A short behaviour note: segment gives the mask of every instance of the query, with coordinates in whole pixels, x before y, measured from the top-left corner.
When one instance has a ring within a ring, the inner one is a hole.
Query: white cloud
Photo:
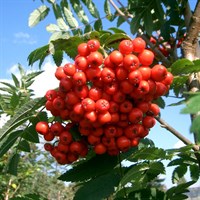
[[[35,80],[31,87],[32,90],[33,88],[36,97],[40,97],[44,96],[47,90],[57,88],[59,84],[59,81],[55,78],[54,74],[56,69],[56,65],[49,61],[50,62],[46,62],[43,67],[42,70],[44,70],[44,72],[35,78]]]
[[[10,119],[8,118],[10,117],[6,116],[6,114],[2,114],[1,116],[0,114],[0,128],[2,128],[5,123]]]
[[[180,148],[186,145],[181,141],[179,140],[178,142],[174,144],[173,148]]]
[[[7,71],[8,74],[11,74],[12,73],[16,75],[16,73],[19,73],[18,68],[18,64],[14,64],[14,65],[10,67]]]
[[[31,87],[34,91],[35,96],[37,97],[41,97],[45,95],[46,91],[50,89],[54,89],[58,87],[59,86],[59,82],[54,75],[57,67],[52,61],[51,59],[48,59],[44,64],[42,68],[42,69],[44,72],[35,78],[35,80]],[[70,62],[69,61],[65,59],[63,59],[62,66],[66,63]]]
[[[14,34],[14,38],[13,43],[18,44],[27,44],[32,45],[37,43],[37,40],[36,40],[27,33],[23,32],[18,32]]]

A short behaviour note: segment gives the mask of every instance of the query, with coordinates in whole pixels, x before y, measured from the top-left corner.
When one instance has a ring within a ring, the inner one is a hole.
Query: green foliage
[[[14,153],[10,159],[9,164],[8,162],[8,167],[7,172],[13,175],[17,176],[18,162],[19,164],[20,155],[17,153],[15,153],[15,155]]]
[[[173,63],[171,67],[171,72],[175,75],[185,75],[200,71],[200,67],[199,60],[198,60],[194,62],[191,61],[187,59],[183,58],[184,59],[180,59]]]
[[[88,180],[112,171],[115,166],[116,166],[118,162],[116,157],[111,157],[107,155],[99,155],[101,156],[96,156],[89,159],[85,162],[80,162],[80,164],[77,163],[77,166],[75,166],[71,169],[67,171],[59,177],[59,180],[68,181],[78,182],[82,181],[86,181]]]
[[[31,27],[34,27],[35,26],[41,21],[48,15],[50,9],[46,6],[44,5],[41,6],[35,10],[30,14],[28,25]]]
[[[99,176],[85,183],[75,194],[74,200],[82,200],[86,198],[88,200],[93,200],[95,196],[95,198],[97,200],[101,200],[110,196],[115,190],[114,188],[117,186],[120,180],[120,178],[119,174],[118,174],[113,171],[112,172]]]

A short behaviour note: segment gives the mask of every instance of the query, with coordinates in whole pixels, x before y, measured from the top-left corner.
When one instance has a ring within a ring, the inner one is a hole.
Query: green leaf
[[[192,114],[196,114],[199,110],[200,112],[200,95],[197,95],[192,97],[187,101],[186,106],[186,107],[181,110],[181,113],[188,114],[188,113]]]
[[[8,169],[7,172],[13,175],[17,176],[17,170],[20,157],[21,156],[17,153],[13,155],[10,160],[8,165]]]
[[[194,133],[196,136],[198,143],[199,145],[200,141],[200,133],[199,135],[200,131],[200,116],[196,116],[198,117],[195,117],[190,128],[190,132]]]
[[[65,52],[70,58],[74,59],[76,57],[77,53],[77,48],[79,44],[83,42],[83,41],[80,37],[76,36],[72,37],[68,38],[70,39],[60,39],[53,41],[52,42],[54,46],[55,51],[60,50],[66,51]]]
[[[117,43],[117,44],[124,39],[129,39],[131,38],[127,35],[123,33],[116,33],[111,35],[105,40],[103,45],[108,46],[112,46],[112,45]]]
[[[98,10],[92,0],[83,0],[81,1],[85,4],[89,11],[92,16],[96,18],[100,18],[100,15]]]
[[[81,140],[81,135],[79,131],[79,127],[78,126],[74,126],[70,129],[70,133],[71,133],[73,138],[75,141],[80,140]]]
[[[57,21],[58,27],[59,25],[60,30],[65,32],[69,31],[69,27],[62,18],[58,18]]]
[[[139,164],[132,165],[128,168],[130,168],[124,175],[121,180],[120,182],[123,186],[124,185],[131,181],[131,180],[135,180],[139,181],[139,179],[143,179],[145,175],[143,173],[147,171],[149,169],[149,165],[146,163],[141,163]]]
[[[200,175],[199,166],[194,164],[189,166],[190,170],[190,176],[193,181],[198,181]]]
[[[167,197],[171,200],[172,198],[176,196],[177,198],[172,199],[174,200],[178,199],[178,197],[177,195],[181,195],[181,193],[185,193],[186,190],[187,192],[187,188],[188,188],[196,182],[194,181],[188,181],[190,182],[182,183],[180,184],[169,189],[168,189],[166,193],[167,193]]]
[[[174,75],[180,75],[185,74],[192,73],[194,69],[194,66],[191,65],[194,65],[193,62],[185,58],[181,59],[180,59],[174,62],[171,67],[171,73]]]
[[[64,15],[66,20],[71,28],[77,28],[78,26],[78,22],[74,17],[71,11],[65,7],[64,8]]]
[[[63,58],[63,51],[61,50],[56,51],[53,55],[52,54],[55,64],[58,66],[60,66],[62,62]]]
[[[170,166],[182,165],[184,161],[183,160],[182,158],[178,158],[176,159],[175,159],[170,162],[169,162],[167,166],[169,167]]]
[[[172,174],[172,182],[173,184],[178,183],[181,178],[186,174],[187,170],[187,165],[183,164],[182,165],[175,168]]]
[[[48,24],[50,25],[46,26],[46,29],[47,31],[52,33],[61,31],[59,27],[57,26],[59,25],[53,24]]]
[[[95,177],[99,176],[103,174],[111,172],[113,169],[117,164],[117,157],[109,157],[111,156],[104,154],[106,155],[97,155],[89,160],[86,161],[78,165],[67,171],[58,178],[59,180],[66,181],[70,181],[75,182],[88,180]]]
[[[27,82],[31,81],[32,80],[39,75],[45,71],[35,71],[37,72],[33,72],[26,75],[25,80]]]
[[[108,0],[105,0],[104,3],[104,12],[105,12],[107,16],[111,16],[112,15],[110,7],[110,4]]]
[[[147,170],[147,174],[151,174],[154,176],[150,178],[154,178],[160,174],[165,174],[165,168],[163,163],[159,161],[160,162],[153,162],[149,164],[149,169]]]
[[[117,20],[117,27],[118,27],[126,21],[124,17],[120,16],[119,16]]]
[[[150,9],[146,9],[145,13],[144,14],[144,20],[143,18],[144,22],[144,26],[145,30],[150,37],[152,35],[153,27],[153,23],[152,14]]]
[[[37,116],[32,117],[30,120],[30,122],[33,124],[31,125],[35,125],[40,121],[44,121],[48,122],[48,118],[47,114],[48,116],[47,112],[43,111],[44,112],[40,112],[35,115]]]
[[[130,26],[131,32],[134,36],[135,32],[136,34],[140,26],[141,15],[139,14],[137,15],[132,18]]]
[[[94,25],[94,29],[97,31],[101,31],[103,28],[102,22],[101,19],[99,19],[95,21]]]
[[[7,137],[2,141],[1,139],[0,153],[0,157],[1,157],[13,146],[17,139],[21,136],[22,132],[22,130],[18,130],[16,131],[15,131],[9,134],[8,137]]]
[[[10,105],[13,111],[19,104],[20,100],[20,96],[15,93],[14,92],[10,99]]]
[[[86,25],[87,24],[89,23],[89,20],[83,9],[83,8],[79,0],[70,0],[70,2],[73,8],[79,19],[82,23]]]
[[[47,6],[43,5],[41,6],[35,10],[30,14],[28,23],[29,27],[33,27],[35,26],[47,16],[50,10]]]
[[[60,39],[65,39],[70,38],[70,36],[69,32],[65,32],[62,31],[58,32],[54,32],[51,36],[49,40],[50,42],[49,49],[49,53],[51,53],[51,49],[50,51],[51,46],[50,46],[52,41],[54,41]]]
[[[30,152],[30,147],[29,143],[25,140],[21,140],[23,141],[20,141],[17,147],[19,150],[26,152]]]
[[[110,27],[112,28],[107,29],[113,31],[115,33],[121,33],[125,34],[127,33],[123,30],[115,27]]]
[[[85,26],[84,33],[87,33],[92,31],[93,30],[92,26],[88,24],[88,25]]]
[[[145,147],[141,149],[140,149],[131,156],[133,157],[128,159],[131,161],[146,160],[148,160],[165,159],[166,157],[166,153],[163,149],[155,147]]]
[[[44,101],[44,98],[36,98],[31,100],[25,104],[17,110],[15,115],[9,120],[6,123],[0,130],[1,131],[0,140],[0,141],[8,134],[13,130],[18,127],[26,121],[31,118],[31,112],[35,109],[36,109],[39,104]]]
[[[36,61],[40,60],[44,60],[44,58],[46,58],[49,54],[49,45],[45,45],[45,46],[39,48],[30,53],[28,57],[28,63],[29,65],[33,65]],[[43,63],[40,63],[39,67],[41,67],[41,64]]]
[[[118,184],[120,180],[119,174],[114,173],[116,172],[111,172],[93,179],[90,181],[84,184],[75,194],[74,200],[84,200],[82,199],[93,200],[100,200],[104,199],[114,193],[114,190],[115,188]]]
[[[11,91],[15,92],[16,91],[16,87],[11,84],[6,82],[0,81],[1,84],[6,85],[9,89],[10,87]],[[10,93],[10,92],[9,91],[9,93]]]
[[[35,129],[35,126],[32,125],[30,126],[24,130],[22,137],[26,140],[34,143],[39,143],[39,138],[38,134]]]
[[[176,95],[177,97],[180,92],[181,94],[181,89],[184,88],[185,85],[188,80],[188,76],[182,76],[184,75],[175,77],[174,78],[173,82],[171,86],[173,88]]]
[[[160,97],[158,98],[154,100],[153,99],[153,103],[157,104],[159,107],[164,109],[165,107],[165,102],[162,97]]]
[[[11,200],[48,200],[48,199],[41,196],[37,194],[27,194],[21,197],[15,197],[8,199]]]
[[[12,73],[11,73],[13,81],[14,81],[16,87],[19,88],[20,87],[20,83],[16,76]]]
[[[161,26],[160,33],[161,31],[160,35],[164,38],[165,41],[169,41],[170,37],[170,23],[168,21],[164,22]]]

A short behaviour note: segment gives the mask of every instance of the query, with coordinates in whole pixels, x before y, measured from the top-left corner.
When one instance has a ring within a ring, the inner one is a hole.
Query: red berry
[[[41,121],[37,123],[35,128],[37,132],[43,135],[47,134],[49,131],[49,127],[48,123],[44,121]]]

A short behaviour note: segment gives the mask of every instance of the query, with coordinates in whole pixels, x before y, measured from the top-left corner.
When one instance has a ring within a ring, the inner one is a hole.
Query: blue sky
[[[18,63],[21,63],[25,68],[29,69],[27,62],[27,58],[30,52],[37,48],[47,44],[49,39],[50,35],[46,30],[46,26],[50,23],[54,23],[55,19],[51,15],[43,22],[33,28],[28,28],[28,20],[29,14],[42,3],[38,0],[34,1],[30,0],[0,0],[0,25],[1,29],[0,34],[0,79],[10,79],[10,71],[15,72],[14,66]],[[162,118],[166,120],[169,124],[173,126],[180,132],[190,139],[192,140],[193,138],[189,131],[190,123],[190,119],[189,115],[181,115],[180,111],[183,106],[179,106],[175,107],[168,106],[163,110],[161,110],[161,114]],[[164,129],[157,123],[150,133],[149,137],[153,140],[158,147],[167,148],[172,148],[179,140],[169,132]],[[174,98],[166,98],[166,105],[179,101]],[[110,26],[106,21],[103,21],[105,29]],[[98,1],[98,3],[101,2],[99,7],[101,7],[103,1]],[[124,29],[127,27],[123,27],[123,30],[127,30],[130,28]]]

